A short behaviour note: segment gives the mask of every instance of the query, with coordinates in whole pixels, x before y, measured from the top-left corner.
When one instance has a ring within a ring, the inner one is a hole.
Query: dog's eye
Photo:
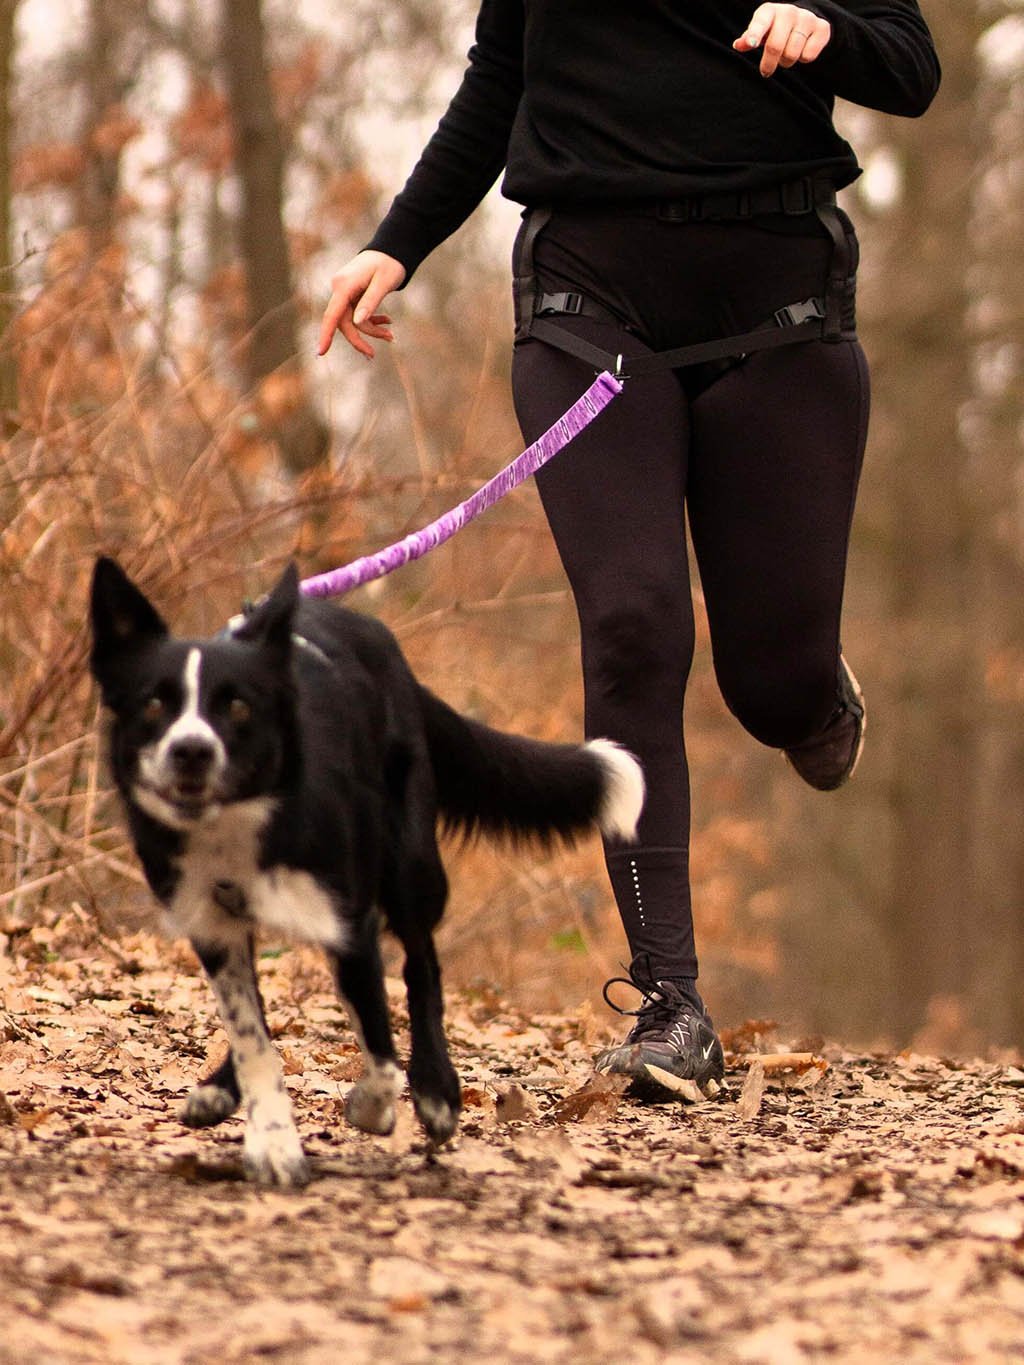
[[[153,722],[157,721],[164,715],[165,709],[165,705],[162,699],[157,696],[153,696],[146,702],[143,712],[143,716],[146,721]]]
[[[234,697],[229,704],[229,716],[232,722],[239,724],[244,724],[249,722],[252,717],[252,711],[250,705],[240,697]]]

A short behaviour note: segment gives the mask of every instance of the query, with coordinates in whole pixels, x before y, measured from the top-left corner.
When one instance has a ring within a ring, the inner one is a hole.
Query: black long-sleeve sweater
[[[836,96],[890,114],[917,116],[929,106],[940,80],[939,61],[916,0],[801,0],[801,5],[831,22],[831,40],[818,60],[760,77],[761,53],[739,54],[731,46],[751,20],[757,0],[483,0],[465,78],[415,168],[369,245],[400,260],[409,278],[427,254],[461,225],[505,168],[502,192],[526,205],[580,205],[674,198],[754,188],[811,174],[828,175],[840,189],[860,174],[854,152],[834,129],[832,115]]]

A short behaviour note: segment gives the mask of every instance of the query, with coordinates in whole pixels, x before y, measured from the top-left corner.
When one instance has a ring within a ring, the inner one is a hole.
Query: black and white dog
[[[180,933],[190,938],[211,982],[231,1046],[228,1061],[190,1094],[181,1116],[190,1127],[212,1126],[243,1106],[245,1162],[250,1177],[268,1184],[297,1185],[308,1180],[308,1169],[266,1023],[254,969],[254,932],[261,927],[323,945],[364,1054],[365,1074],[347,1096],[346,1117],[364,1132],[389,1133],[402,1080],[391,1035],[377,936],[379,915],[403,945],[411,1031],[408,1077],[416,1112],[430,1139],[440,1144],[454,1133],[461,1090],[445,1044],[440,976],[432,935],[444,909],[448,885],[437,848],[436,821],[468,834],[569,839],[593,824],[614,840],[633,838],[643,799],[642,773],[634,758],[608,741],[561,747],[501,733],[456,713],[416,681],[387,627],[355,612],[301,599],[293,566],[261,604],[208,641],[173,638],[159,613],[112,559],[101,558],[92,584],[93,671],[109,714],[109,763],[147,879]]]

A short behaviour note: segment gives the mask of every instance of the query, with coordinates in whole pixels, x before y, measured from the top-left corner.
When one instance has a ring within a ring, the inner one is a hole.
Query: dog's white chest
[[[345,938],[344,925],[331,898],[308,872],[280,867],[262,870],[258,866],[259,840],[274,807],[269,800],[261,799],[223,807],[216,818],[189,831],[187,853],[178,861],[180,879],[168,908],[175,930],[186,937],[229,942],[260,928],[292,938],[341,949]]]

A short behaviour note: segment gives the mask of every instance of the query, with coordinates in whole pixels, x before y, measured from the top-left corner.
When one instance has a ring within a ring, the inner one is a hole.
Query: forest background
[[[476,487],[521,447],[508,394],[510,311],[507,262],[517,214],[496,196],[426,264],[395,305],[400,340],[369,366],[342,346],[316,361],[314,334],[332,274],[368,237],[455,87],[472,33],[473,0],[0,0],[0,805],[0,955],[52,950],[62,934],[113,936],[158,922],[117,818],[97,749],[97,700],[86,675],[85,601],[94,554],[114,552],[183,631],[211,632],[295,556],[306,575],[344,562],[420,526]],[[815,796],[737,727],[716,693],[705,628],[686,711],[695,794],[694,889],[705,993],[721,1023],[768,1014],[806,1032],[964,1053],[1019,1042],[1024,1034],[1024,839],[1024,388],[1024,6],[1017,0],[923,0],[946,70],[942,92],[926,119],[908,123],[842,107],[839,116],[867,171],[843,199],[862,235],[860,329],[874,369],[874,414],[854,539],[843,643],[870,697],[869,744],[855,783],[835,796]],[[420,677],[454,704],[497,725],[560,740],[582,728],[574,611],[532,487],[526,487],[434,555],[349,600],[391,624]],[[596,845],[539,857],[471,849],[451,852],[453,896],[440,944],[448,982],[505,993],[526,1009],[593,1003],[626,952]]]

